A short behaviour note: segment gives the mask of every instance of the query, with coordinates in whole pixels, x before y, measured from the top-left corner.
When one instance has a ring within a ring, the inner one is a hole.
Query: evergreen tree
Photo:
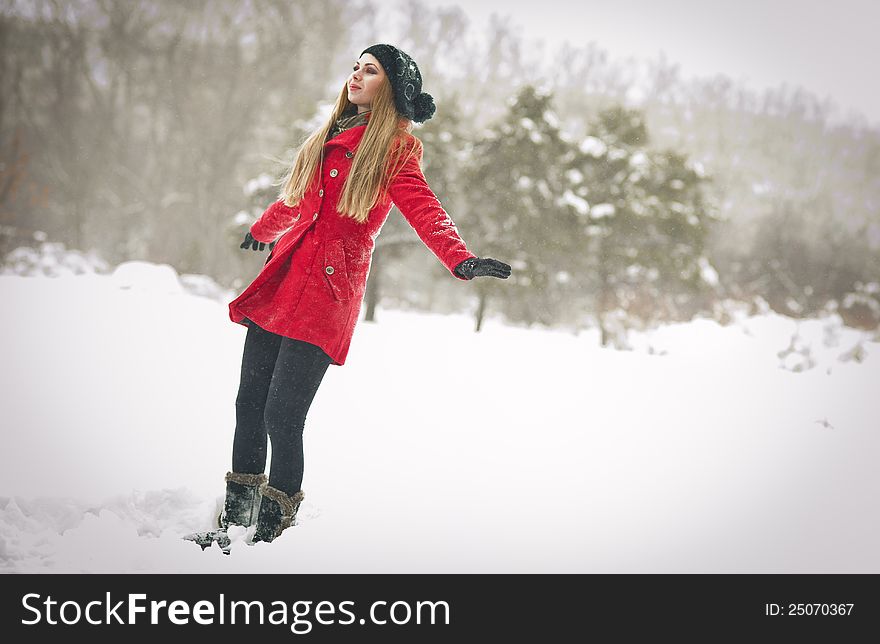
[[[670,150],[657,151],[650,149],[647,130],[640,111],[614,106],[600,112],[591,129],[591,134],[580,143],[568,173],[573,185],[570,201],[578,203],[584,222],[582,230],[589,252],[583,255],[580,275],[590,278],[579,285],[596,293],[595,307],[605,345],[623,329],[615,329],[614,311],[625,316],[622,327],[635,320],[646,323],[659,319],[675,319],[680,317],[681,308],[713,282],[714,271],[703,255],[708,218],[701,186],[707,178],[689,165],[685,156]]]
[[[492,126],[474,146],[467,179],[468,191],[469,228],[478,231],[480,254],[509,262],[514,269],[511,278],[499,284],[484,280],[477,285],[480,302],[477,314],[478,329],[491,294],[498,308],[511,320],[550,325],[558,321],[566,307],[566,291],[571,287],[566,275],[571,269],[566,260],[572,250],[567,223],[574,215],[574,209],[559,198],[566,190],[565,164],[571,161],[570,146],[562,139],[558,121],[551,108],[552,97],[526,85],[509,104],[506,115]]]

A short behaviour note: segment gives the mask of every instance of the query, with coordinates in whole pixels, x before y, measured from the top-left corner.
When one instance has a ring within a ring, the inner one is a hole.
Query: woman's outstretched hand
[[[250,246],[254,251],[261,251],[265,249],[266,243],[254,239],[250,232],[247,232],[243,242],[240,246],[241,249],[246,249]],[[277,242],[273,241],[268,244],[270,251],[271,251],[276,243]]]
[[[479,276],[486,276],[497,277],[503,279],[507,279],[511,272],[511,267],[506,263],[490,258],[470,258],[459,263],[454,269],[457,274],[469,280]]]

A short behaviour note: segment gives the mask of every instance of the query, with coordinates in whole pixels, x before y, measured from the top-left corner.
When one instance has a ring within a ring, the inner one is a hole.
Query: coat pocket
[[[346,263],[343,239],[339,238],[326,241],[324,248],[324,262],[322,269],[325,279],[329,285],[334,296],[339,301],[345,301],[351,298],[351,290]]]

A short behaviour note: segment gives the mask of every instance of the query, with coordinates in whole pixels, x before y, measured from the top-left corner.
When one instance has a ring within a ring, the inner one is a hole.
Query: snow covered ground
[[[198,278],[178,279],[172,268],[136,262],[123,264],[114,273],[31,277],[2,275],[2,448],[0,452],[0,571],[9,572],[432,572],[725,573],[880,572],[878,384],[880,380],[880,345],[868,334],[843,327],[836,316],[801,323],[773,314],[738,318],[726,328],[706,319],[630,336],[632,351],[598,348],[597,335],[520,329],[490,320],[478,334],[468,316],[442,316],[379,310],[377,324],[360,322],[345,366],[330,366],[305,424],[305,499],[297,525],[270,544],[247,545],[235,530],[232,556],[180,540],[182,534],[207,527],[223,493],[234,428],[234,407],[245,328],[229,322],[225,299],[193,295]]]

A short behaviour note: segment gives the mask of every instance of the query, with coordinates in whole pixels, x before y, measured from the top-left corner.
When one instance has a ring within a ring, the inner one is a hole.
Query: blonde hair
[[[389,184],[413,154],[422,162],[422,142],[411,133],[412,121],[398,114],[394,105],[391,85],[386,74],[373,99],[366,128],[345,181],[336,209],[339,214],[350,217],[362,224],[377,203],[386,197]],[[292,207],[299,203],[312,185],[318,182],[317,174],[325,141],[336,120],[353,104],[347,99],[347,85],[343,86],[328,121],[306,138],[297,150],[293,164],[281,182],[283,186],[277,197]]]

